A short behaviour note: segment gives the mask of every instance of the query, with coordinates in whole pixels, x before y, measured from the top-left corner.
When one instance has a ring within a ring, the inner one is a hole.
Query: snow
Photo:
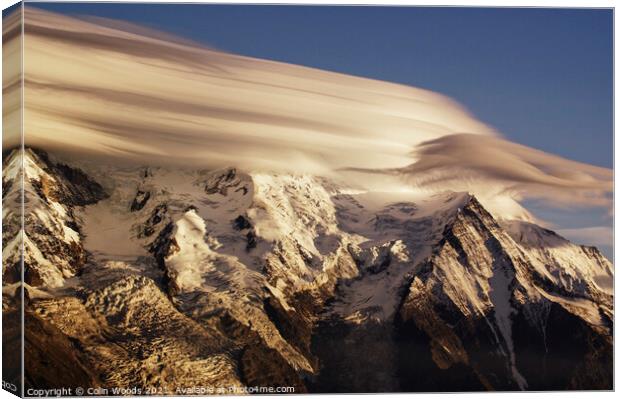
[[[215,270],[215,256],[205,241],[206,229],[204,221],[193,209],[185,213],[181,219],[176,222],[176,231],[174,234],[174,238],[179,248],[179,253],[173,255],[167,259],[167,265],[169,272],[179,289],[183,290],[204,289],[208,291],[215,289],[204,284],[203,275]]]
[[[294,348],[283,338],[264,312],[261,297],[262,287],[270,287],[264,276],[240,262],[237,257],[216,252],[211,248],[205,220],[192,208],[183,214],[175,223],[175,228],[173,233],[174,241],[178,246],[166,259],[166,267],[175,287],[175,301],[187,312],[199,319],[216,309],[226,309],[239,321],[257,332],[270,347],[281,352],[294,368],[312,371],[312,367],[308,360]],[[279,294],[278,290],[272,288],[272,293]]]
[[[21,151],[14,151],[7,160],[5,166],[4,164],[2,172],[3,176],[3,181],[12,181],[16,179],[21,173],[22,169],[22,159],[23,159]]]
[[[23,162],[25,180],[32,179],[36,180],[40,180],[42,176],[46,175],[49,177],[45,171],[39,166],[40,162],[37,155],[30,149],[25,149],[24,153]]]
[[[328,193],[319,181],[308,175],[278,175],[254,174],[252,176],[256,189],[252,208],[248,211],[248,215],[255,225],[256,233],[265,239],[271,241],[276,241],[291,235],[304,247],[317,256],[321,254],[315,245],[315,241],[319,235],[329,235],[337,232],[335,209]]]
[[[514,271],[510,271],[509,266],[502,262],[495,267],[493,275],[489,281],[490,287],[489,296],[493,305],[495,319],[500,332],[503,337],[512,374],[512,376],[519,388],[523,390],[527,388],[527,382],[517,369],[516,364],[516,359],[514,351],[514,344],[512,338],[512,316],[516,311],[511,303],[512,292],[510,289],[511,283],[514,278]],[[501,342],[497,342],[500,348],[503,346]]]
[[[24,208],[25,216],[32,215],[36,216],[37,220],[51,232],[62,232],[62,239],[66,242],[79,242],[79,236],[77,232],[66,226],[67,216],[67,210],[65,206],[48,197],[46,201],[39,197],[32,183],[37,182],[53,187],[57,182],[55,177],[50,175],[39,166],[41,162],[36,154],[29,149],[25,151],[24,162],[24,195],[28,199],[24,204]]]
[[[539,274],[545,277],[559,287],[564,288],[568,291],[589,292],[593,289],[601,291],[609,295],[613,295],[613,265],[603,256],[594,257],[582,246],[574,244],[555,233],[530,223],[516,221],[512,221],[504,224],[511,237],[522,247]]]
[[[131,257],[146,256],[148,253],[136,239],[133,234],[133,228],[134,220],[130,217],[122,209],[119,205],[117,196],[86,207],[81,214],[83,224],[84,246],[90,253],[97,257],[101,256],[111,259],[120,259]]]
[[[332,306],[330,314],[339,316],[351,322],[360,323],[370,318],[377,321],[390,320],[398,309],[400,302],[399,293],[409,276],[413,275],[421,261],[429,256],[434,245],[436,245],[444,228],[455,216],[458,210],[466,204],[470,197],[467,193],[446,193],[439,195],[427,196],[423,193],[409,192],[373,193],[366,192],[357,194],[337,194],[334,199],[340,215],[340,222],[343,230],[360,233],[364,238],[361,242],[358,258],[363,265],[362,270],[377,264],[381,247],[389,247],[390,264],[386,269],[378,273],[367,273],[359,278],[340,284],[338,299]]]

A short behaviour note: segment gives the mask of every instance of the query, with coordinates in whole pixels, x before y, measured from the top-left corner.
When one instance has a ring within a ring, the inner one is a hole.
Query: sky
[[[609,168],[613,167],[613,82],[612,43],[613,16],[611,10],[560,9],[343,7],[180,5],[37,3],[37,7],[63,13],[92,15],[125,20],[172,33],[233,53],[314,67],[322,69],[421,87],[448,95],[467,107],[476,117],[499,130],[511,140],[576,160]]]
[[[446,95],[464,105],[479,120],[501,132],[508,140],[574,160],[611,169],[612,165],[612,13],[605,10],[484,9],[351,7],[326,7],[106,4],[36,4],[38,8],[73,15],[92,15],[125,20],[182,36],[223,51],[425,88]],[[485,140],[488,149],[479,152],[457,151],[451,163],[441,158],[457,144],[460,149],[480,144],[481,137],[460,136],[426,147],[424,162],[409,170],[419,176],[422,170],[431,170],[430,178],[457,187],[462,179],[454,179],[465,166],[500,187],[531,193],[556,202],[553,207],[517,193],[514,197],[535,215],[555,223],[554,227],[582,242],[597,243],[610,256],[610,227],[613,219],[604,206],[578,211],[570,208],[571,190],[596,186],[596,193],[606,193],[607,174],[494,139]],[[368,128],[368,138],[384,146],[383,153],[392,156],[389,139],[410,145],[399,131],[384,132],[385,137],[377,137],[381,127],[406,128],[394,116],[416,96],[436,103],[436,117],[420,107],[417,118],[440,117],[440,123],[454,120],[457,127],[475,126],[476,122],[464,117],[451,104],[426,93],[410,92],[407,104],[392,103],[377,114],[363,113],[363,106],[347,117],[347,104],[333,98],[322,104],[333,104],[313,117],[309,109],[279,114],[283,107],[276,88],[264,94],[265,110],[283,129],[300,122],[287,117],[300,112],[303,127],[325,114],[332,124],[346,128],[338,139],[343,148],[332,154],[322,150],[325,157],[336,162],[359,142],[349,139],[347,129]],[[134,77],[134,86],[120,85],[133,93],[106,90],[99,110],[109,109],[120,99],[148,97],[150,106],[159,106],[166,91],[153,92],[150,83],[142,87]],[[355,90],[371,90],[377,102],[401,89],[338,78],[328,76],[352,98],[364,98]],[[97,61],[77,54],[83,46],[76,37],[71,51],[65,51],[61,72]],[[245,106],[232,97],[232,90],[214,94],[236,117],[257,118]],[[68,111],[84,117],[86,109],[58,109],[63,103],[54,94],[47,103],[41,95],[39,105],[66,116]],[[310,90],[314,81],[295,78],[296,70],[284,68],[281,77],[270,78]],[[197,86],[183,98],[193,99],[179,115],[206,107]],[[252,62],[238,71],[251,79],[265,80],[260,71],[269,65]],[[83,96],[83,88],[96,83],[86,75],[78,75],[88,80],[74,80],[71,95]],[[36,70],[45,81],[64,81],[63,76],[53,76],[53,67]],[[150,123],[137,113],[122,113],[136,124]],[[602,202],[600,198],[588,196],[580,197],[575,190],[574,200]],[[213,62],[226,66],[235,61],[217,55]],[[186,78],[173,72],[168,83],[174,85]],[[389,163],[387,157],[369,157],[385,168]],[[317,148],[311,141],[298,148],[293,142],[290,150]],[[39,55],[44,56],[52,42],[41,43]],[[87,70],[105,72],[104,65],[92,65]],[[530,174],[530,166],[542,167],[543,173]],[[312,98],[294,97],[299,106]],[[199,136],[187,129],[189,143]],[[34,64],[49,65],[57,59],[42,60]],[[43,94],[60,87],[39,87]],[[507,167],[509,158],[520,170]],[[303,72],[310,77],[319,78],[314,72]],[[143,148],[143,138],[133,143]],[[51,125],[45,117],[43,128]],[[601,180],[589,181],[597,174]],[[126,62],[109,58],[108,62]],[[281,137],[289,137],[286,128]],[[347,163],[357,160],[344,157]],[[247,135],[235,139],[248,140]]]

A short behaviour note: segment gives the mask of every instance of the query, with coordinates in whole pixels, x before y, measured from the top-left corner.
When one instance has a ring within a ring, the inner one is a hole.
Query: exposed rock
[[[137,190],[134,200],[132,202],[130,209],[133,212],[140,210],[144,207],[150,198],[151,194],[151,193],[147,191]]]
[[[217,173],[208,180],[205,186],[205,194],[214,194],[218,193],[224,196],[227,196],[229,188],[235,188],[240,189],[242,188],[238,188],[240,180],[236,178],[237,172],[235,168],[227,168]],[[247,193],[247,190],[243,193]]]
[[[238,230],[243,230],[251,228],[252,226],[248,219],[242,215],[239,215],[233,222],[234,227]]]
[[[167,217],[168,211],[167,205],[164,203],[156,206],[152,211],[148,219],[144,223],[139,233],[139,237],[142,238],[149,237],[154,234],[158,225]]]
[[[257,243],[256,236],[254,232],[253,231],[249,231],[246,235],[247,243],[246,247],[246,251],[250,251],[252,249],[256,247]]]

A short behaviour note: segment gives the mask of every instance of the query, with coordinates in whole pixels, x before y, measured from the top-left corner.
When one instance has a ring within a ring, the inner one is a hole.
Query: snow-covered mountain
[[[35,149],[5,154],[3,180],[5,204],[20,203],[20,176],[23,171],[25,231],[20,232],[20,207],[6,207],[3,217],[3,294],[6,318],[17,311],[15,294],[19,281],[19,242],[24,239],[24,279],[27,286],[26,331],[26,383],[35,386],[135,386],[171,394],[187,394],[182,387],[294,386],[297,392],[349,392],[556,389],[612,389],[613,266],[596,248],[576,245],[532,223],[496,220],[472,194],[448,192],[438,194],[365,192],[333,180],[307,174],[261,173],[232,168],[208,169],[115,166],[62,160]],[[40,364],[53,365],[57,373],[47,377]]]

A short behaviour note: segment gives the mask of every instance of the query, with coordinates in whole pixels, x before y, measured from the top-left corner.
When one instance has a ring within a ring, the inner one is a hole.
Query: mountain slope
[[[444,239],[413,280],[400,312],[403,322],[411,321],[429,335],[434,360],[440,368],[448,368],[455,363],[469,364],[485,385],[495,389],[561,389],[557,379],[541,379],[540,369],[546,375],[545,365],[556,358],[569,357],[572,351],[567,347],[553,348],[560,338],[551,334],[561,334],[551,320],[564,319],[563,326],[580,332],[571,337],[574,345],[594,346],[588,356],[600,351],[611,353],[611,321],[609,317],[613,298],[597,286],[589,270],[607,270],[607,277],[611,277],[611,264],[595,255],[577,268],[549,250],[539,243],[535,250],[520,247],[476,200],[472,199],[459,213],[456,220],[444,234]],[[557,280],[542,278],[540,259],[533,256],[542,252],[547,253],[547,267],[566,274],[584,269],[580,276],[582,284],[569,290]],[[581,372],[579,361],[565,371],[563,384],[567,384]],[[611,358],[598,367],[606,370],[610,380]],[[605,337],[593,344],[591,335]],[[544,350],[533,350],[534,342]]]
[[[80,228],[74,214],[74,208],[97,202],[105,196],[102,187],[90,179],[80,171],[61,163],[51,163],[46,154],[27,149],[23,158],[23,180],[24,222],[25,230],[23,235],[24,255],[24,274],[25,282],[34,286],[57,287],[63,285],[64,280],[73,276],[78,272],[85,260],[85,255],[79,234]],[[21,185],[17,180],[18,170],[22,168],[22,158],[17,151],[5,159],[4,173],[8,181],[15,181],[15,184],[5,184],[8,189],[2,194],[10,201],[16,201],[21,195]],[[11,265],[16,263],[16,251],[11,250],[22,238],[21,234],[5,244],[9,249],[3,253],[3,276],[11,282],[16,281]],[[21,223],[9,214],[4,224],[19,227]],[[4,254],[11,256],[5,260]]]
[[[141,168],[83,163],[69,165],[39,151],[25,151],[25,181],[27,220],[25,250],[28,298],[27,311],[41,327],[33,331],[33,342],[45,338],[36,331],[56,331],[60,359],[79,357],[102,387],[125,385],[158,388],[172,394],[179,387],[209,384],[213,386],[293,386],[296,392],[360,392],[441,390],[610,389],[612,381],[613,266],[594,248],[577,246],[538,226],[515,221],[498,223],[471,194],[446,192],[438,195],[359,193],[341,183],[314,176],[247,172],[233,168],[210,170],[151,167]],[[3,183],[10,188],[5,196],[16,196],[11,155],[5,161]],[[7,285],[2,292],[10,305],[14,291]],[[15,243],[5,241],[3,256],[10,255]],[[10,277],[12,259],[2,273]],[[35,375],[27,381],[43,381]]]

